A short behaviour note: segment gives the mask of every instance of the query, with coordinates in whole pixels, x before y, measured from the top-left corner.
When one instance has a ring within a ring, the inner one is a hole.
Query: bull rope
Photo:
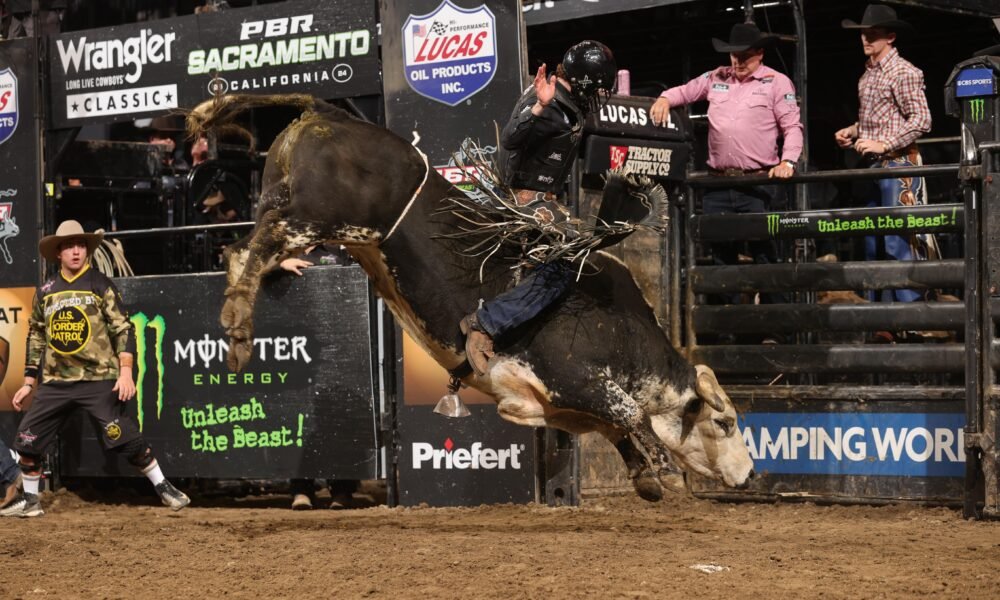
[[[383,242],[387,241],[397,228],[405,217],[423,188],[429,176],[430,170],[428,157],[416,146],[420,138],[418,133],[414,131],[414,139],[412,143],[414,149],[421,157],[425,165],[425,173],[422,181],[413,194],[411,198],[398,218],[382,241]]]

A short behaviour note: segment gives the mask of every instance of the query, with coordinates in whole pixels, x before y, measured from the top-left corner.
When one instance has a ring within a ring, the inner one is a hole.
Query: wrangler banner
[[[307,93],[327,99],[380,94],[377,34],[374,2],[367,0],[342,0],[336,3],[296,1],[70,33],[51,37],[49,58],[52,96],[52,126],[73,127],[90,122],[133,119],[179,108],[189,108],[217,93]]]
[[[130,278],[116,281],[130,310],[137,337],[135,378],[139,395],[131,404],[143,433],[173,476],[217,478],[311,478],[368,479],[377,477],[379,448],[376,438],[368,284],[365,274],[358,267],[313,267],[301,279],[281,272],[266,280],[257,301],[253,356],[247,368],[237,374],[226,367],[228,340],[218,323],[225,284],[224,274]],[[75,431],[63,436],[62,474],[78,476],[134,474],[128,464],[105,459],[90,423],[80,419]]]
[[[0,264],[0,288],[37,285],[39,269],[37,209],[39,202],[39,138],[35,92],[37,83],[37,41],[33,39],[18,39],[9,41],[0,41]]]

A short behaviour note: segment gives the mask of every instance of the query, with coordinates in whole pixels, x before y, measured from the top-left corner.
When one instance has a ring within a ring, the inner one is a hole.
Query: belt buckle
[[[745,172],[741,169],[737,168],[728,168],[723,170],[723,175],[730,177],[742,176]]]

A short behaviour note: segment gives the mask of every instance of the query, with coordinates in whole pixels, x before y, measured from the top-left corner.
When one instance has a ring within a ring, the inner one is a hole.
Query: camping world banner
[[[455,106],[484,89],[493,79],[497,66],[496,20],[492,11],[484,4],[472,9],[461,9],[448,0],[444,0],[433,12],[423,15],[410,15],[402,29],[405,74],[407,82],[416,93],[449,106]]]

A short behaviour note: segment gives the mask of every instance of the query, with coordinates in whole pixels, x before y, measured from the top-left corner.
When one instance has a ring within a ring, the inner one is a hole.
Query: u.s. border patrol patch
[[[91,325],[85,313],[79,306],[66,306],[54,312],[50,318],[48,326],[48,333],[49,345],[55,352],[63,354],[74,354],[82,350],[90,340],[91,332]]]

